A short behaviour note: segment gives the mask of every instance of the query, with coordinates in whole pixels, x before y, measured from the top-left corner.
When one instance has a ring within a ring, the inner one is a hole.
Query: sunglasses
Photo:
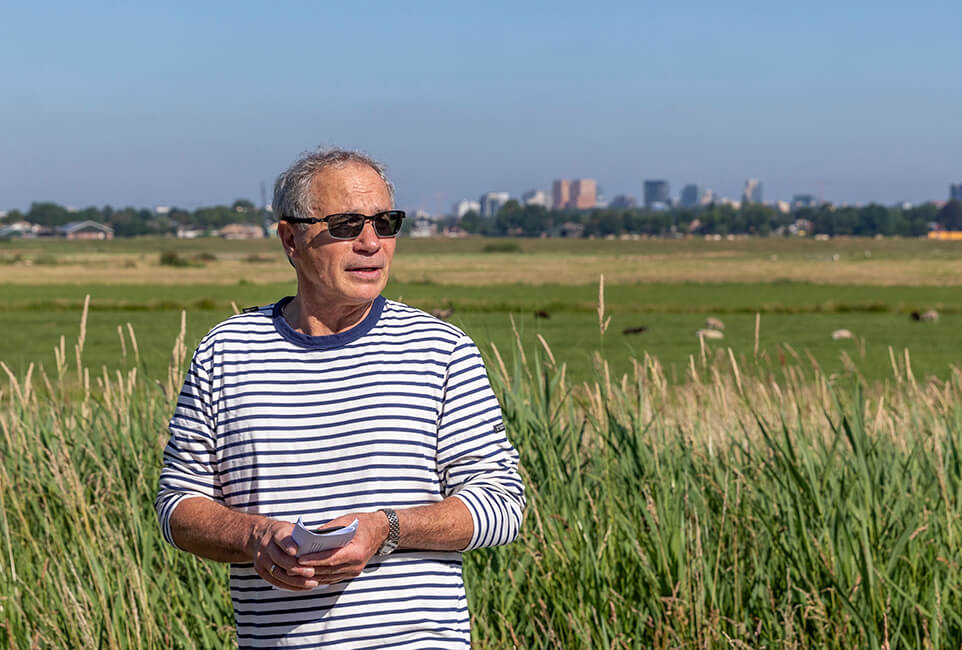
[[[322,218],[305,218],[289,216],[282,216],[282,220],[292,223],[306,223],[311,224],[326,222],[328,226],[328,231],[331,237],[338,240],[352,240],[357,238],[361,233],[367,221],[371,221],[378,238],[389,238],[397,236],[406,215],[404,210],[388,210],[369,216],[357,213],[339,213],[326,216]]]

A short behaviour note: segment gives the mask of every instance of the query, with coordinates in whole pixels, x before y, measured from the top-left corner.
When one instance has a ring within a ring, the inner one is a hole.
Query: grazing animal
[[[925,311],[920,314],[920,320],[923,322],[937,322],[939,318],[939,313],[935,310],[930,309]]]
[[[437,309],[432,311],[431,314],[437,318],[443,320],[447,320],[452,316],[454,312],[454,308],[450,308],[446,309]]]
[[[637,326],[639,327],[626,328],[622,331],[623,335],[627,335],[638,334],[643,333],[648,330],[647,326]]]
[[[698,329],[696,334],[699,338],[710,339],[723,339],[724,335],[722,331],[715,329]]]
[[[854,334],[848,329],[837,329],[832,334],[832,340],[846,340],[855,338]]]
[[[921,316],[920,312],[916,311],[912,311],[910,315],[912,321],[919,321],[921,320]]]
[[[534,317],[540,319],[548,319],[550,318],[550,314],[548,312],[541,310],[534,312]]]
[[[705,323],[705,327],[709,329],[721,331],[725,330],[725,324],[720,319],[713,317],[708,317]]]

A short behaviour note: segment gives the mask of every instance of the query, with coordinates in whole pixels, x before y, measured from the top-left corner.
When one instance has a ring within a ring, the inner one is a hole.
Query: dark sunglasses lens
[[[340,215],[335,219],[328,220],[328,228],[331,236],[338,239],[352,239],[357,237],[361,232],[363,228],[365,220],[364,215]]]
[[[378,236],[385,237],[391,237],[396,235],[400,230],[403,220],[403,215],[398,212],[391,212],[383,214],[377,215],[373,220],[375,231]]]

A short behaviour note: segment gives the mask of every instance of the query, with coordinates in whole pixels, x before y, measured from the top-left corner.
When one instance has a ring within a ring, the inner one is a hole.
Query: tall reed
[[[656,358],[642,357],[627,376],[614,376],[599,356],[595,381],[573,385],[543,338],[538,348],[492,351],[488,365],[512,438],[520,452],[530,501],[521,538],[508,547],[472,552],[464,556],[476,645],[481,648],[788,647],[958,647],[962,641],[960,396],[962,375],[955,369],[947,382],[915,380],[908,355],[892,355],[893,379],[884,386],[862,387],[855,368],[847,377],[832,377],[787,347],[740,361],[727,349],[709,349],[691,362],[686,380],[670,382]],[[11,647],[149,648],[233,646],[232,621],[226,568],[173,550],[161,541],[152,505],[170,415],[186,357],[182,326],[167,373],[152,378],[137,361],[136,338],[119,330],[126,370],[112,372],[84,367],[82,335],[70,360],[64,339],[58,347],[52,374],[39,364],[20,377],[5,367],[0,398],[0,645]]]

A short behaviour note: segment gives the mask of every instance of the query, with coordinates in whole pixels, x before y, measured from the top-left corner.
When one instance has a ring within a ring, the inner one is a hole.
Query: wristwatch
[[[400,530],[398,516],[394,510],[389,508],[378,510],[384,513],[387,517],[389,528],[387,537],[376,552],[377,556],[386,556],[393,552],[399,546]]]

